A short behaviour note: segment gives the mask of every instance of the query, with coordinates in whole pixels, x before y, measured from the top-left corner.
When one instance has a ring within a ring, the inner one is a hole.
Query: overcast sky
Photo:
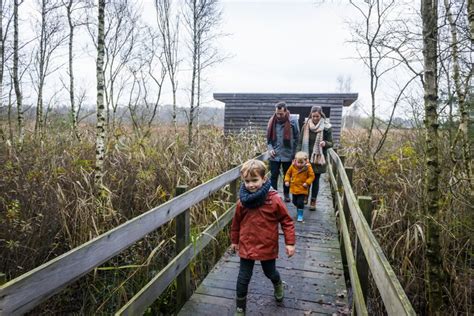
[[[221,4],[222,8],[222,32],[229,35],[219,39],[219,47],[222,53],[231,57],[204,73],[207,83],[206,89],[208,105],[223,106],[219,101],[211,101],[213,92],[293,93],[316,93],[337,92],[337,77],[341,75],[352,79],[352,92],[358,92],[362,103],[367,99],[368,82],[365,69],[360,61],[354,59],[357,55],[354,46],[346,43],[351,37],[348,27],[345,22],[354,11],[352,7],[337,1],[297,0],[261,0],[257,1],[243,0],[222,0]],[[144,5],[152,7],[152,2],[148,0]]]
[[[253,0],[221,0],[222,14],[221,32],[228,35],[219,39],[217,44],[222,55],[232,56],[204,72],[204,104],[210,106],[223,106],[222,102],[212,101],[212,94],[218,92],[275,93],[320,93],[337,92],[337,76],[351,77],[351,92],[359,93],[359,100],[366,108],[369,104],[369,87],[368,72],[359,59],[354,45],[347,43],[351,38],[350,30],[346,22],[350,18],[355,19],[359,14],[347,1],[331,0]],[[89,45],[89,53],[76,53],[75,69],[78,86],[88,91],[87,104],[95,104],[95,62],[96,54],[90,50],[90,39],[82,30],[83,35],[76,37],[75,48],[79,50]],[[188,105],[189,95],[185,90],[190,77],[189,66],[184,60],[180,68],[178,104],[182,106]],[[156,25],[154,0],[142,0],[143,17],[152,25]],[[171,89],[166,86],[161,103],[171,103]],[[32,3],[26,2],[26,9],[22,9],[25,21],[32,18],[29,15]],[[181,50],[187,49],[182,43]],[[62,55],[67,56],[65,49]]]
[[[208,75],[211,91],[222,92],[245,92],[314,93],[337,92],[337,76],[352,77],[352,92],[358,92],[362,103],[367,98],[368,82],[365,69],[360,61],[354,59],[357,55],[354,46],[346,43],[351,37],[348,26],[345,21],[354,10],[348,5],[339,4],[340,1],[327,1],[321,5],[318,1],[290,0],[284,1],[257,1],[229,0],[222,1],[223,13],[222,31],[231,35],[220,40],[222,49],[234,57],[216,66]]]

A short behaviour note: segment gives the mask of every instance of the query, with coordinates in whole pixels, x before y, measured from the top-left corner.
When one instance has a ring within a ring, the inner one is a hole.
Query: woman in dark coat
[[[327,166],[326,167],[327,149],[333,147],[332,132],[331,125],[322,110],[321,106],[313,106],[309,116],[301,131],[297,149],[299,151],[303,151],[308,153],[315,175],[311,190],[311,197],[310,210],[314,211],[316,208],[316,200],[319,190],[319,181],[321,174],[326,172]]]

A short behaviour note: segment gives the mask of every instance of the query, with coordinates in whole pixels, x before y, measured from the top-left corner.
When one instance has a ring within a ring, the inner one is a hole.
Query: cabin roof
[[[356,101],[358,97],[358,93],[214,93],[213,95],[214,99],[218,100],[224,103],[228,101],[238,99],[270,101],[270,102],[285,101],[312,100],[316,103],[318,99],[325,100],[342,100],[342,104],[347,107]],[[308,107],[311,107],[311,104],[307,104]]]

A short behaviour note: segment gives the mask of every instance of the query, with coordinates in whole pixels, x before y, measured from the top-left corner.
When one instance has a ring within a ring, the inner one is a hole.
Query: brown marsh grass
[[[188,148],[185,128],[180,128],[176,135],[172,127],[167,126],[156,128],[149,139],[136,140],[128,129],[117,130],[108,142],[105,180],[107,202],[101,212],[97,212],[93,186],[94,146],[94,130],[92,126],[82,126],[82,142],[75,141],[64,129],[50,130],[41,142],[28,137],[20,150],[6,142],[1,142],[0,147],[0,271],[12,279],[68,251],[134,217],[172,198],[177,185],[187,185],[190,189],[230,169],[233,163],[238,164],[262,151],[264,143],[259,135],[252,133],[243,133],[237,136],[224,136],[223,131],[214,127],[204,128],[200,131],[199,139]],[[117,310],[166,265],[175,254],[174,222],[172,221],[83,277],[32,311],[33,314],[111,314]],[[191,209],[191,233],[194,238],[228,208],[229,190],[225,188]],[[221,256],[229,244],[228,231],[223,231],[191,265],[192,277],[195,284],[200,280]],[[173,313],[175,284],[171,284],[164,295],[147,311],[151,314]]]
[[[356,195],[370,195],[373,199],[372,228],[376,236],[415,309],[420,314],[426,314],[426,296],[424,280],[425,234],[423,204],[424,136],[420,130],[392,130],[383,149],[374,161],[364,148],[367,137],[365,130],[344,130],[342,136],[342,149],[338,152],[346,155],[346,165],[355,167],[353,185]],[[449,158],[449,143],[442,136],[441,155],[442,174],[440,174],[441,194],[441,209],[438,221],[441,228],[442,251],[439,255],[443,260],[444,270],[448,277],[449,283],[444,285],[449,302],[452,315],[468,315],[473,313],[472,289],[473,279],[472,254],[472,238],[474,231],[473,203],[468,184],[463,174],[457,171]],[[375,314],[383,312],[381,300],[373,284],[369,306]]]

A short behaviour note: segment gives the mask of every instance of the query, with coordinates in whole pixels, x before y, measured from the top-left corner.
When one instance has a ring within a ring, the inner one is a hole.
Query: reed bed
[[[224,136],[223,130],[212,127],[202,128],[191,146],[187,145],[186,129],[180,127],[176,134],[173,127],[167,126],[156,128],[148,139],[137,139],[125,128],[115,131],[108,142],[105,179],[105,202],[98,212],[93,183],[94,148],[94,130],[92,126],[81,126],[82,138],[80,142],[74,139],[60,127],[56,131],[52,128],[41,141],[30,138],[26,139],[21,149],[6,142],[0,143],[0,271],[6,274],[8,279],[12,279],[54,258],[172,198],[177,185],[187,185],[190,189],[230,169],[233,164],[239,164],[263,150],[264,141],[261,135],[249,132],[231,136]],[[173,220],[79,280],[33,310],[31,314],[110,314],[117,310],[166,265],[175,254],[174,220]],[[192,238],[194,238],[228,208],[229,190],[225,188],[191,209]],[[196,285],[221,256],[229,244],[228,231],[223,231],[191,265],[192,279]],[[174,285],[173,283],[146,313],[155,315],[174,313]]]
[[[420,130],[392,130],[383,149],[374,160],[367,152],[365,142],[367,138],[366,130],[344,130],[342,137],[342,148],[339,152],[347,155],[346,165],[355,167],[353,185],[356,195],[370,195],[373,199],[372,229],[417,312],[424,315],[427,311],[424,276],[425,244],[426,246],[423,206],[424,138]],[[440,174],[441,194],[441,206],[439,224],[442,228],[441,245],[444,269],[450,283],[444,285],[449,302],[449,310],[452,315],[468,315],[473,313],[472,288],[473,276],[472,258],[473,214],[472,209],[473,201],[467,180],[450,160],[449,154],[449,144],[446,140],[441,146],[441,156],[442,174]],[[373,281],[369,307],[374,314],[385,313]]]

